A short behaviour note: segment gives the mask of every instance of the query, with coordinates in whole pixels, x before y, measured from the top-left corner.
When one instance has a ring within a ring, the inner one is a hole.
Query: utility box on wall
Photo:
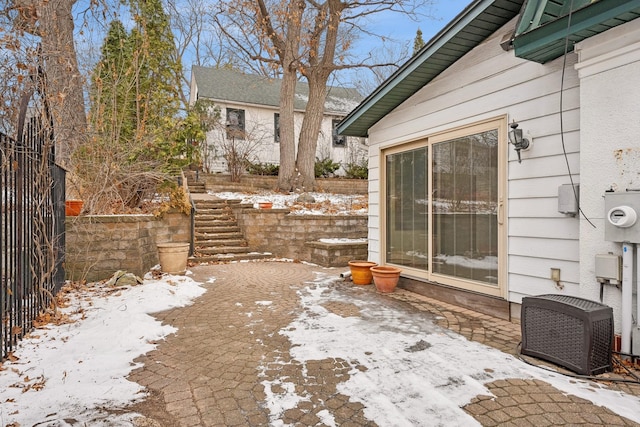
[[[608,192],[604,194],[605,202],[605,241],[617,242],[640,243],[640,191],[627,191],[625,192]]]
[[[580,188],[579,184],[564,184],[559,186],[558,191],[558,212],[567,215],[576,216],[579,210],[579,194]]]

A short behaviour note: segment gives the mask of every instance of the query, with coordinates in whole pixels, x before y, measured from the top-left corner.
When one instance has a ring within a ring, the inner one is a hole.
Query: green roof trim
[[[514,17],[518,15],[524,0],[475,0],[427,43],[420,51],[404,64],[345,118],[340,123],[337,130],[340,135],[366,137],[370,127],[432,80]]]
[[[529,0],[523,8],[522,17],[515,34],[513,42],[516,56],[525,59],[537,62],[544,63],[562,56],[566,50],[571,52],[575,43],[640,17],[640,0],[598,0],[590,2],[585,0],[574,0],[573,11],[569,22],[569,0]],[[568,37],[569,43],[564,42]]]

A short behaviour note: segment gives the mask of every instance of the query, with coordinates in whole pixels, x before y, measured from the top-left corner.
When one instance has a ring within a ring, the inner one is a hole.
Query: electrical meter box
[[[624,192],[609,192],[604,194],[605,202],[605,241],[617,242],[640,243],[640,191],[628,191]]]

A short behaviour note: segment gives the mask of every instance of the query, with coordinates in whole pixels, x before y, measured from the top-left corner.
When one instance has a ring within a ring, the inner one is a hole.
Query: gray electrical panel
[[[579,184],[571,185],[573,184],[564,184],[559,186],[558,191],[558,211],[563,214],[575,216],[578,212],[579,206]]]
[[[622,279],[622,260],[619,255],[609,254],[596,254],[595,259],[595,270],[596,280],[601,283],[621,284]]]
[[[605,202],[605,241],[617,242],[640,243],[640,191],[628,191],[624,192],[608,192],[604,194]]]

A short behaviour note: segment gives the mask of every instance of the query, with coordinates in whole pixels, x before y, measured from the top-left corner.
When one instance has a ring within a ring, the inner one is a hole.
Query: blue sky
[[[370,15],[369,30],[376,34],[383,35],[391,40],[391,49],[395,52],[400,52],[402,46],[408,46],[409,54],[413,51],[413,44],[418,28],[422,31],[425,44],[473,1],[474,0],[434,0],[432,5],[423,7],[420,11],[425,17],[418,21],[413,20],[401,13],[384,12]],[[366,91],[371,89],[366,82],[362,88],[361,84],[373,78],[373,74],[367,69],[346,70],[333,76],[337,79],[330,84],[344,84],[348,86],[354,86],[361,90]],[[381,45],[380,39],[375,37],[365,37],[355,42],[352,51],[356,58],[365,58],[370,52],[379,50]],[[381,63],[388,61],[389,57],[383,54]]]
[[[389,16],[381,16],[381,22],[378,24],[388,28],[391,36],[401,39],[414,39],[417,29],[420,28],[423,33],[423,37],[426,42],[453,19],[457,15],[467,6],[473,1],[471,0],[435,0],[432,6],[424,8],[424,13],[432,15],[434,19],[425,19],[421,22],[415,22],[400,14],[388,14]]]
[[[413,21],[405,15],[398,13],[382,13],[371,15],[371,21],[369,25],[372,32],[388,37],[398,45],[406,45],[411,52],[417,29],[421,29],[424,41],[427,42],[474,0],[433,0],[433,5],[425,6],[421,11],[426,17],[419,21]],[[81,27],[82,21],[82,15],[78,15],[77,30],[82,30],[85,35],[76,41],[85,49],[94,49],[93,55],[99,55],[99,51],[106,29],[106,22],[94,23],[86,27]],[[357,41],[354,47],[356,56],[362,58],[380,45],[380,39],[369,37]],[[341,80],[346,77],[347,81],[341,82],[349,86],[354,85],[349,80],[360,80],[371,72],[366,71],[362,75],[362,69],[356,72],[346,72]],[[86,10],[86,0],[77,2],[75,13]],[[188,70],[191,66],[190,61],[186,60],[184,64]],[[93,62],[87,57],[89,63]],[[82,52],[86,55],[89,52]]]

